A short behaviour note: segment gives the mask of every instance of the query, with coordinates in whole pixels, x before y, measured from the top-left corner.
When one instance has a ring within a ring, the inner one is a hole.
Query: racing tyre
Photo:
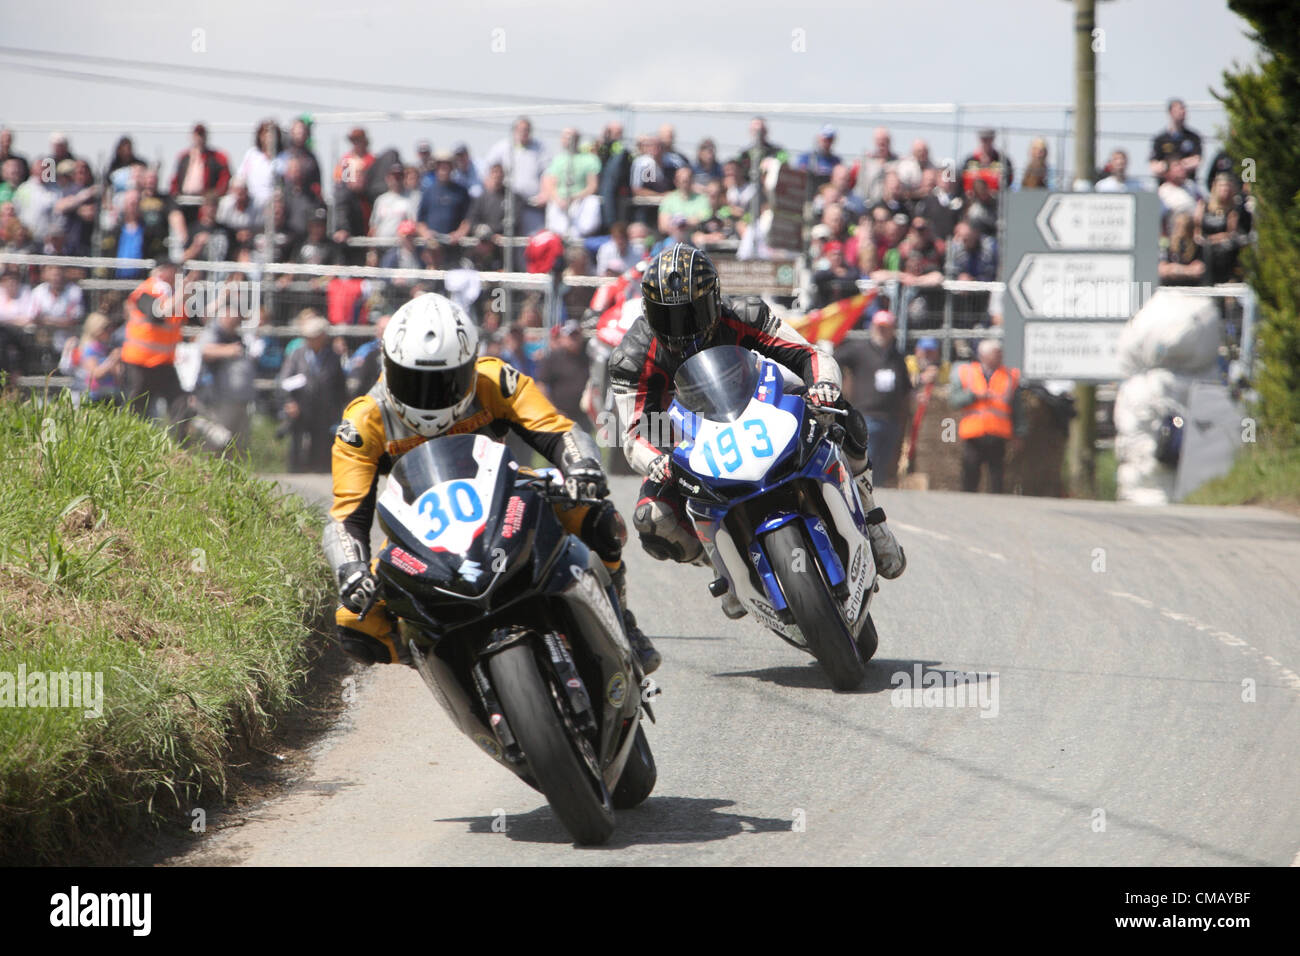
[[[782,592],[807,645],[826,671],[834,688],[841,691],[853,690],[861,685],[865,677],[865,664],[826,582],[822,568],[800,521],[786,524],[763,537],[763,546]]]
[[[525,641],[511,646],[490,657],[488,663],[493,685],[505,714],[526,758],[533,777],[555,813],[578,844],[604,844],[612,834],[615,824],[612,800],[598,772],[591,765],[595,754],[584,755],[578,730],[572,728],[550,683],[542,674],[530,642]]]
[[[613,806],[619,810],[630,809],[639,805],[651,794],[657,780],[657,771],[653,756],[642,727],[638,726],[633,744],[622,774],[612,796]]]

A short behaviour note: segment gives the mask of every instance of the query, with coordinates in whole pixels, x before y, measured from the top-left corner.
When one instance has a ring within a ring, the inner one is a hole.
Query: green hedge
[[[239,740],[253,742],[268,728],[270,715],[288,708],[305,672],[312,621],[319,621],[331,602],[330,577],[318,547],[320,520],[307,506],[252,475],[244,465],[183,450],[158,427],[104,406],[76,409],[65,395],[48,401],[0,399],[0,860],[8,862],[69,862],[102,858],[139,827],[217,806],[226,786],[226,760]],[[21,668],[27,675],[64,672],[102,674],[102,716],[85,716],[86,706],[20,706],[16,681]]]

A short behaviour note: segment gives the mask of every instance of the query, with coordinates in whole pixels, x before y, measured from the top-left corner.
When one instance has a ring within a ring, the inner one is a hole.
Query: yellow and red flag
[[[874,290],[834,302],[821,309],[814,310],[801,317],[789,318],[788,322],[810,342],[814,343],[828,339],[835,345],[839,345],[851,329],[859,322],[878,292]]]

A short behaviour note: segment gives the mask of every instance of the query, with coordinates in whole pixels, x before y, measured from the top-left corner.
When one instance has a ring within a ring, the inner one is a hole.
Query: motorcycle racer
[[[647,675],[658,667],[661,657],[638,627],[626,604],[626,572],[621,555],[626,536],[624,521],[607,497],[607,482],[594,440],[553,406],[531,378],[496,357],[477,357],[478,331],[464,311],[445,297],[429,292],[406,303],[391,318],[382,338],[382,375],[371,389],[346,407],[332,446],[333,501],[321,543],[339,586],[340,604],[334,617],[342,650],[363,663],[394,663],[404,660],[391,616],[376,593],[377,583],[369,546],[379,476],[389,473],[396,458],[427,440],[445,435],[479,433],[500,441],[511,430],[560,469],[571,498],[602,499],[598,505],[576,503],[556,510],[562,525],[595,551],[609,570],[624,616],[625,629]]]
[[[753,350],[798,374],[807,388],[806,399],[813,406],[833,406],[848,411],[844,449],[867,514],[868,534],[879,573],[888,580],[899,577],[907,566],[904,552],[886,523],[885,512],[874,503],[865,419],[842,398],[840,369],[833,358],[815,348],[757,297],[722,297],[716,268],[705,253],[682,242],[663,249],[647,268],[642,283],[643,315],[631,327],[609,358],[609,379],[623,434],[623,448],[631,467],[644,476],[633,519],[643,547],[655,559],[702,564],[706,559],[676,486],[668,482],[672,433],[667,427],[659,428],[674,397],[673,375],[688,357],[710,346],[736,345]],[[732,618],[747,613],[729,590],[723,594],[723,610]]]

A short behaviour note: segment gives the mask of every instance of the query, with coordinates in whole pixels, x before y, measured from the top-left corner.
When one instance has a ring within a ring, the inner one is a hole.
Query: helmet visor
[[[652,301],[649,297],[642,297],[642,307],[648,323],[655,334],[670,350],[677,352],[698,349],[704,345],[718,322],[719,313],[717,296],[711,294],[687,303],[668,305]]]
[[[472,360],[464,364],[450,368],[409,368],[396,363],[385,354],[384,359],[384,375],[388,390],[395,400],[410,408],[422,410],[439,410],[453,407],[465,399],[474,387],[476,372],[476,363]]]

